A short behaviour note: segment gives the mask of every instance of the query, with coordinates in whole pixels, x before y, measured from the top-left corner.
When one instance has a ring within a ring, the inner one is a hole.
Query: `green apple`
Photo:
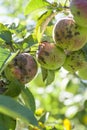
[[[68,55],[67,56],[64,64],[63,67],[70,72],[73,73],[79,70],[85,68],[83,67],[87,67],[87,63],[85,55],[85,53],[81,50],[77,51],[72,52]]]
[[[63,65],[66,58],[66,56],[64,52],[61,48],[57,47],[56,46],[54,43],[44,42],[42,42],[39,46],[37,53],[37,59],[40,64],[43,68],[51,70],[55,70],[62,66]]]

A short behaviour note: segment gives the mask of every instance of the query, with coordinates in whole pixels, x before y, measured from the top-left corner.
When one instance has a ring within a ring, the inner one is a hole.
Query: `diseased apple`
[[[6,67],[5,72],[5,74],[8,80],[12,80],[14,78],[18,79],[21,83],[25,84],[29,82],[33,79],[37,72],[37,67],[38,69],[37,64],[35,60],[32,55],[31,55],[27,53],[22,53],[18,55],[17,55],[10,64]]]
[[[87,29],[85,28],[83,28],[77,25],[73,19],[72,17],[65,17],[67,18],[63,18],[59,20],[58,20],[54,27],[53,32],[53,38],[56,44],[56,45],[60,47],[66,51],[70,52],[72,51],[76,51],[80,49],[86,44],[87,38]]]
[[[77,24],[83,27],[87,27],[87,0],[71,0],[70,4],[70,8],[71,12],[72,13],[75,20]]]
[[[83,67],[87,67],[87,63],[85,55],[85,53],[81,50],[77,51],[72,52],[68,55],[67,56],[64,64],[63,67],[70,72],[73,73],[79,70],[85,68]]]
[[[42,42],[39,46],[37,53],[37,59],[41,66],[47,69],[51,70],[55,70],[62,66],[65,60],[66,56],[64,52],[61,48],[57,47],[56,46],[54,43],[44,42],[46,41]]]

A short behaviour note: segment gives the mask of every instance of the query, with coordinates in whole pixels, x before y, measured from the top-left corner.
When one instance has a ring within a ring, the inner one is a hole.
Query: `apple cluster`
[[[68,71],[72,73],[78,72],[78,75],[83,79],[87,79],[87,59],[85,54],[82,48],[86,45],[87,41],[87,0],[71,0],[70,5],[70,11],[72,15],[73,16],[69,16],[59,19],[55,25],[54,24],[53,33],[53,37],[54,43],[51,43],[47,41],[44,41],[39,44],[38,49],[36,53],[36,59],[31,55],[28,53],[22,53],[17,55],[10,64],[6,67],[5,72],[6,77],[10,80],[14,79],[14,78],[18,79],[21,83],[25,84],[29,82],[34,78],[37,73],[38,68],[37,61],[41,66],[42,67],[49,70],[57,70],[61,68],[62,67],[66,69]]]
[[[77,72],[78,76],[86,80],[87,78],[87,73],[86,75],[87,67],[87,56],[86,58],[87,51],[85,51],[84,53],[83,48],[87,43],[87,0],[71,0],[70,3],[70,11],[72,15],[71,17],[63,18],[59,20],[58,20],[54,28],[53,34],[53,38],[55,42],[55,44],[64,50],[66,54],[66,59],[63,65],[64,68],[70,72],[74,73]]]
[[[62,67],[71,73],[75,73],[78,72],[77,74],[83,79],[87,79],[87,73],[86,75],[87,67],[87,60],[85,52],[83,51],[83,47],[86,45],[87,41],[87,4],[87,0],[71,0],[70,5],[70,11],[72,15],[73,16],[69,16],[62,18],[58,19],[57,23],[54,26],[53,33],[53,37],[54,43],[44,42],[41,43],[38,50],[37,57],[38,62],[40,63],[42,67],[47,68],[45,69],[55,70]]]

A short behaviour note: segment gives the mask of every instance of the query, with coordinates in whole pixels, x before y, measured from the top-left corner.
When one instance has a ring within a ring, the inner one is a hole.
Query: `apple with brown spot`
[[[87,38],[87,29],[85,28],[83,28],[77,25],[72,17],[65,17],[67,18],[63,18],[59,20],[58,20],[54,27],[53,32],[53,38],[57,46],[61,47],[63,49],[68,52],[75,51],[79,50],[80,49],[86,44]]]
[[[65,60],[66,56],[63,50],[55,45],[54,43],[50,43],[46,41],[42,42],[39,46],[37,53],[37,59],[41,66],[45,68],[45,69],[54,70],[55,70],[62,66]]]
[[[20,53],[22,54],[18,54],[11,62],[6,68],[5,70],[5,74],[8,80],[12,80],[14,78],[18,79],[21,83],[25,84],[31,81],[35,76],[37,72],[38,66],[37,68],[37,63],[33,56],[27,53]]]

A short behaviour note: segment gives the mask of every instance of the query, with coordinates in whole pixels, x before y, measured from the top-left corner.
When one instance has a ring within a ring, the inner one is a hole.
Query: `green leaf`
[[[15,130],[16,124],[16,120],[14,120],[14,119],[10,117],[0,113],[0,130]]]
[[[30,35],[24,39],[23,42],[23,48],[25,49],[30,47],[35,44],[35,43],[34,39],[32,35]]]
[[[1,62],[3,62],[2,67],[1,65],[0,73],[2,73],[2,72],[12,60],[19,52],[19,50],[13,53],[8,52],[10,53],[9,54],[7,58],[3,61],[2,57],[5,52],[6,56],[7,56],[7,55],[4,49],[2,52],[1,50],[2,54],[1,56],[0,54],[1,59],[0,57]]]
[[[7,27],[1,23],[0,24],[0,32],[4,30],[7,30]]]
[[[26,106],[32,110],[34,113],[36,108],[35,104],[35,100],[33,95],[29,89],[27,88],[22,88],[22,92],[21,92],[23,100],[24,100]]]
[[[84,106],[87,110],[87,98],[84,103]]]
[[[43,87],[45,87],[45,84],[43,80],[41,71],[40,71],[35,78],[34,81],[31,81],[30,86]]]
[[[48,74],[48,70],[42,67],[41,66],[42,77],[44,82],[46,79]]]
[[[0,38],[4,40],[6,44],[10,44],[11,46],[12,42],[12,35],[10,31],[8,30],[2,30],[4,31],[0,31]]]
[[[55,71],[49,70],[42,68],[41,68],[43,80],[47,86],[48,85],[50,84],[54,81],[55,77]]]
[[[42,35],[44,32],[47,26],[51,19],[50,19],[52,16],[53,12],[49,10],[50,11],[47,11],[40,16],[37,22],[36,27],[34,31],[35,34],[39,42],[40,42]]]
[[[33,12],[34,11],[39,10],[37,9],[41,10],[39,9],[43,10],[45,7],[46,9],[48,5],[49,7],[50,3],[45,0],[30,0],[28,4],[25,9],[25,13],[24,11],[25,15],[27,15]]]
[[[40,117],[39,122],[45,123],[47,119],[47,114],[49,113],[45,113]]]
[[[28,108],[20,104],[16,101],[10,97],[6,96],[4,96],[0,95],[0,112],[13,118],[16,119],[18,118],[25,122],[25,123],[29,125],[30,124],[34,125],[38,125],[37,120],[34,116],[33,112]]]
[[[53,39],[52,34],[53,36],[53,29],[54,25],[49,25],[51,26],[47,26],[45,31],[44,34],[46,34],[42,37],[42,41],[45,41],[54,42]]]
[[[87,114],[87,110],[86,112],[83,108],[83,110],[77,112],[79,113],[76,114],[76,118],[77,116],[81,124],[84,124],[82,125],[86,126],[87,129],[87,120],[86,122]]]
[[[52,83],[54,81],[55,77],[55,71],[49,70],[48,69],[48,74],[47,78],[45,82],[46,82],[46,85],[48,85]]]
[[[5,49],[0,47],[0,71],[3,65],[10,55],[10,52],[9,51]]]
[[[12,35],[10,31],[6,26],[1,23],[0,24],[0,38],[4,40],[6,44],[10,44],[11,46],[12,42]]]
[[[7,130],[9,129],[5,128],[5,126],[1,124],[0,126],[0,130]]]
[[[75,83],[74,82],[74,86],[72,80],[69,80],[69,81],[66,86],[65,90],[68,92],[75,94],[78,92],[79,85]]]
[[[15,79],[11,81],[9,85],[7,85],[7,89],[8,88],[5,92],[4,94],[8,96],[15,97],[17,97],[21,92],[21,90],[20,83],[16,80]]]

